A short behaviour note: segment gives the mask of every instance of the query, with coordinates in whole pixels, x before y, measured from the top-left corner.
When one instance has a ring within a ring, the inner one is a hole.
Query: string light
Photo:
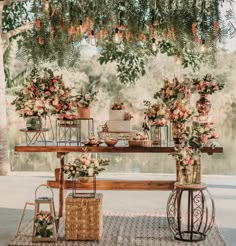
[[[202,39],[200,47],[200,52],[203,53],[206,51],[205,39]]]
[[[119,29],[117,28],[115,28],[115,33],[113,39],[114,44],[115,43],[119,43],[120,42],[119,33]]]
[[[89,40],[90,40],[90,44],[94,46],[96,46],[96,39],[94,35],[94,30],[91,30],[91,36]]]
[[[152,38],[152,49],[154,52],[157,51],[157,47],[155,38]]]

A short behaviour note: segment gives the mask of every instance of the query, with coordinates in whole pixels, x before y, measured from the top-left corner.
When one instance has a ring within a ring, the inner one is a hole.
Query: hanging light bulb
[[[119,43],[120,41],[119,33],[119,29],[117,28],[115,28],[115,33],[113,37],[113,42],[115,43]]]
[[[96,46],[96,39],[94,35],[94,30],[91,30],[91,35],[89,39],[91,45]]]
[[[152,38],[152,49],[154,52],[157,51],[157,47],[155,38]]]
[[[203,53],[206,51],[205,40],[206,39],[202,39],[200,47],[200,52]]]

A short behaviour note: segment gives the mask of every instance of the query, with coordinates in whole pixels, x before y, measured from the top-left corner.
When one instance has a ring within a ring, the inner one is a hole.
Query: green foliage
[[[122,0],[89,0],[85,1],[73,0],[64,1],[56,0],[50,0],[48,1],[34,1],[32,5],[20,3],[15,3],[4,7],[4,31],[11,30],[24,23],[26,19],[38,20],[38,23],[34,29],[23,34],[19,41],[20,55],[24,55],[36,65],[45,62],[56,62],[61,67],[65,67],[70,68],[79,66],[80,48],[80,42],[84,37],[89,43],[91,40],[91,36],[98,38],[96,43],[101,49],[101,56],[99,60],[101,64],[115,61],[117,64],[117,76],[122,83],[127,84],[132,84],[141,76],[145,74],[145,60],[147,56],[154,55],[158,52],[164,53],[170,56],[181,57],[183,67],[191,66],[194,70],[198,69],[200,62],[206,61],[200,53],[195,51],[194,38],[198,37],[197,46],[203,41],[212,49],[207,53],[207,57],[214,57],[216,44],[219,34],[214,28],[215,22],[219,23],[220,19],[219,12],[219,5],[218,1],[210,0],[191,0],[187,1],[183,0],[174,1],[158,0],[132,0],[128,1]],[[122,40],[121,44],[113,44],[113,38],[116,33],[120,35]],[[192,27],[193,22],[196,24],[196,32],[193,36]],[[157,46],[157,51],[151,49],[154,41]],[[104,30],[107,34],[99,41],[98,35],[100,39]],[[84,30],[80,31],[84,24]],[[128,32],[130,37],[126,38]]]
[[[145,52],[144,50],[140,51],[140,50],[133,48],[133,50],[130,46],[121,44],[119,45],[112,43],[107,43],[107,44],[102,50],[99,58],[98,59],[101,64],[105,64],[109,62],[114,62],[114,60],[117,64],[117,76],[122,83],[127,84],[131,84],[135,82],[140,76],[145,74],[144,63],[145,63],[144,58]]]
[[[26,2],[14,2],[9,5],[5,5],[3,8],[3,11],[2,16],[3,14],[2,21],[2,29],[3,33],[5,33],[23,25],[28,21],[30,21],[32,17],[29,11],[30,7],[29,1],[24,1]]]

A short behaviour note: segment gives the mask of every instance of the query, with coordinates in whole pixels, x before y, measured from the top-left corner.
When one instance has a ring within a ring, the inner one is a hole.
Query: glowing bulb
[[[156,42],[154,37],[152,40],[152,49],[154,52],[157,51],[157,47]]]
[[[94,46],[96,46],[96,40],[94,36],[90,38],[90,44]]]
[[[203,53],[206,51],[206,48],[204,44],[203,43],[200,47],[200,52]]]
[[[205,40],[203,39],[200,46],[200,52],[203,53],[206,51]]]
[[[158,50],[157,49],[156,43],[152,43],[152,49],[154,52]]]
[[[115,33],[114,37],[113,38],[113,42],[115,43],[119,43],[120,42],[118,33]]]
[[[180,57],[176,57],[176,61],[174,62],[178,65],[181,65],[182,62]]]

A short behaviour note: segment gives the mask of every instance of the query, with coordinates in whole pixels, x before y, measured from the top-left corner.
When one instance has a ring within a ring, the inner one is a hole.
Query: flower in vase
[[[66,87],[63,81],[62,76],[58,76],[54,75],[53,71],[49,69],[45,68],[43,76],[41,76],[38,70],[35,67],[31,72],[29,76],[24,84],[22,89],[16,93],[16,97],[11,104],[14,105],[16,109],[19,113],[21,117],[36,116],[45,116],[49,114],[55,114],[64,113],[71,110],[71,105],[70,88]],[[62,94],[59,92],[61,91],[65,92]]]
[[[175,152],[171,154],[179,163],[180,166],[184,167],[189,166],[194,164],[194,155],[195,153],[192,148],[186,146],[184,147],[180,146],[175,148]]]
[[[160,102],[159,103],[151,104],[151,102],[149,101],[144,101],[144,105],[147,107],[144,112],[146,121],[151,125],[159,126],[163,126],[167,124],[167,123],[166,116],[167,118],[166,108],[164,104]]]
[[[224,88],[224,84],[216,81],[211,74],[206,74],[202,79],[196,78],[198,79],[193,79],[192,86],[193,91],[198,93],[201,94],[206,94],[204,95],[212,94],[215,92]]]
[[[177,123],[184,123],[190,119],[193,115],[194,114],[194,110],[189,108],[185,105],[183,104],[178,100],[176,100],[172,108],[168,109],[169,120],[172,122]]]
[[[86,177],[96,175],[100,172],[104,170],[105,170],[104,166],[109,165],[109,160],[99,159],[92,158],[90,154],[86,153],[84,153],[82,154],[65,165],[63,169],[62,170],[64,173],[68,175],[68,178],[73,177]]]
[[[41,210],[39,213],[37,213],[34,219],[34,224],[36,228],[36,235],[34,236],[43,237],[50,237],[52,234],[53,236],[53,227],[56,226],[52,224],[56,221],[55,220],[53,216],[52,216],[50,212]]]
[[[188,80],[186,79],[182,81],[179,79],[175,77],[174,79],[170,80],[169,79],[165,80],[164,79],[164,84],[160,91],[155,94],[154,97],[155,98],[160,98],[168,107],[172,107],[175,101],[177,100],[188,101],[190,97],[190,90],[191,86]]]

